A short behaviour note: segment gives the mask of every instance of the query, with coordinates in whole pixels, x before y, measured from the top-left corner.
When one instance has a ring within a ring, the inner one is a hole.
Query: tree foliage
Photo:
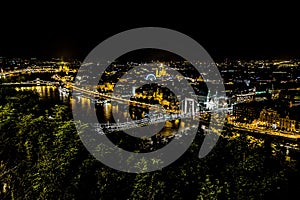
[[[0,173],[0,199],[262,199],[273,193],[285,193],[287,186],[287,178],[290,172],[299,173],[285,162],[282,162],[266,153],[264,145],[253,145],[240,133],[234,133],[230,130],[225,130],[227,137],[221,138],[217,145],[207,157],[200,160],[197,156],[203,137],[198,136],[187,152],[179,159],[169,166],[161,170],[148,173],[134,174],[119,172],[102,164],[91,156],[86,150],[80,140],[68,107],[63,105],[53,105],[51,109],[45,109],[42,102],[36,93],[25,91],[21,92],[1,90],[0,101],[1,152]],[[86,124],[78,124],[81,130],[85,129]]]

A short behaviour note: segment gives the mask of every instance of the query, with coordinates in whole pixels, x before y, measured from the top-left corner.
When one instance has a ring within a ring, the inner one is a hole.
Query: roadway
[[[269,129],[261,129],[257,127],[252,126],[248,124],[246,124],[240,123],[239,125],[235,125],[231,123],[231,124],[235,130],[245,131],[254,133],[258,133],[258,134],[274,136],[287,138],[292,139],[296,139],[296,140],[300,138],[300,135],[298,134],[294,134],[291,132],[286,132],[276,131]]]
[[[97,92],[99,91],[94,91],[83,89],[79,87],[73,85],[72,88],[73,88],[73,92],[80,93],[80,92],[86,95],[96,97],[100,97],[108,99],[117,100],[115,101],[130,103],[142,106],[146,106],[150,109],[157,109],[161,110],[162,108],[161,106],[150,104],[145,103],[132,100],[119,97],[106,94],[102,93]]]

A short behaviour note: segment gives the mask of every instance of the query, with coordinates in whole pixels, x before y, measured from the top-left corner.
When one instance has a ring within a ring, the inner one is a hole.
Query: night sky
[[[300,57],[300,39],[298,10],[296,5],[277,5],[275,9],[271,6],[251,5],[240,6],[240,8],[226,7],[220,6],[217,10],[215,7],[187,6],[174,11],[155,7],[149,11],[135,9],[118,11],[112,6],[103,7],[91,4],[83,6],[78,5],[75,9],[68,5],[61,6],[57,4],[43,4],[36,8],[20,5],[16,8],[14,4],[1,7],[0,40],[0,56],[19,57],[68,57],[83,60],[90,51],[101,42],[110,36],[132,28],[151,26],[170,28],[181,32],[191,37],[197,41],[206,49],[213,59],[236,58],[261,58],[265,59],[272,58],[281,58]]]

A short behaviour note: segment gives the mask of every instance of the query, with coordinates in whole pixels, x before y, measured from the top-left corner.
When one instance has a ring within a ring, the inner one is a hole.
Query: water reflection
[[[47,99],[50,100],[61,100],[65,101],[68,99],[64,98],[61,99],[58,91],[57,87],[53,86],[27,86],[25,87],[17,87],[16,90],[18,91],[31,90],[36,92],[39,93],[40,97],[45,100]]]
[[[20,90],[32,90],[38,92],[41,98],[42,99],[52,103],[60,103],[68,105],[75,108],[81,108],[79,109],[85,113],[80,113],[88,117],[94,116],[96,111],[99,123],[105,123],[126,122],[137,119],[143,118],[145,113],[147,109],[145,108],[141,108],[133,107],[131,111],[119,112],[124,108],[119,106],[124,106],[126,104],[109,102],[97,103],[92,98],[80,95],[75,95],[73,96],[61,93],[57,87],[53,86],[30,86],[28,87],[19,87],[15,89]],[[165,126],[159,135],[163,136],[167,136],[172,135],[177,131],[178,124],[179,122],[175,120],[171,122],[166,122]],[[114,113],[114,115],[111,114]]]

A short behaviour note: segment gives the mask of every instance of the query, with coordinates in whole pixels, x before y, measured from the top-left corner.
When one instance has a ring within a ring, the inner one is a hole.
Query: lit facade
[[[277,128],[281,130],[292,131],[296,131],[297,127],[297,121],[295,120],[291,120],[287,115],[285,118],[281,118],[277,111],[270,109],[263,109],[260,113],[259,123],[264,126],[268,127],[272,127]]]

